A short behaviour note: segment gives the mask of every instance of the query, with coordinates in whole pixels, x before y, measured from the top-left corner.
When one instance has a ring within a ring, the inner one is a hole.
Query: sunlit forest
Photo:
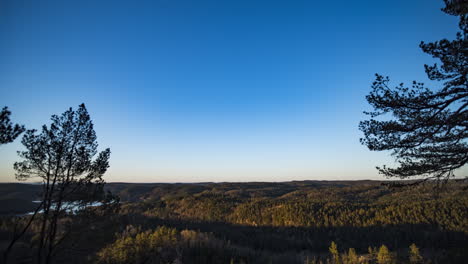
[[[441,189],[428,185],[415,188],[391,190],[380,182],[370,181],[301,181],[278,183],[255,183],[144,184],[110,183],[105,188],[120,196],[120,206],[107,208],[90,207],[76,214],[70,214],[61,221],[74,227],[69,239],[60,246],[56,258],[59,263],[305,263],[463,263],[467,260],[468,216],[468,198],[466,194],[467,184],[459,181],[454,181]],[[7,243],[13,235],[12,231],[29,221],[27,216],[17,223],[5,214],[9,205],[19,209],[14,213],[23,214],[35,208],[26,204],[37,198],[39,186],[23,184],[1,184],[1,231],[2,243]],[[21,262],[30,260],[29,241],[34,241],[37,227],[33,226],[21,240],[11,256]]]

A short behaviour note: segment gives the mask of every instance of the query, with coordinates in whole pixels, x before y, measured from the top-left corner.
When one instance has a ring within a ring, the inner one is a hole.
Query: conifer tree
[[[378,253],[377,254],[377,260],[378,264],[392,264],[394,263],[393,258],[388,248],[384,245],[382,245],[379,249]]]
[[[355,264],[359,263],[358,258],[358,257],[354,248],[350,248],[347,255],[347,264]]]
[[[13,142],[25,129],[24,126],[17,124],[13,124],[10,119],[11,112],[9,111],[7,107],[4,107],[0,112],[0,145],[9,143]]]
[[[443,39],[432,43],[421,42],[420,47],[422,51],[439,60],[441,64],[425,65],[425,72],[430,80],[440,82],[434,84],[432,88],[428,88],[425,84],[414,81],[411,87],[407,87],[403,83],[393,88],[388,77],[377,74],[370,93],[365,97],[374,110],[367,113],[371,118],[361,122],[359,126],[364,135],[360,142],[365,145],[372,151],[390,151],[399,165],[395,167],[376,167],[383,176],[405,179],[418,179],[414,184],[433,179],[438,180],[446,180],[455,176],[454,171],[468,163],[468,54],[467,50],[468,42],[468,21],[466,0],[444,0],[446,7],[442,9],[445,13],[459,17],[459,31],[454,40]]]
[[[65,229],[60,227],[62,218],[73,208],[83,208],[95,201],[102,201],[106,198],[103,190],[105,182],[102,177],[109,167],[110,148],[98,153],[97,149],[98,145],[94,127],[85,105],[81,104],[76,111],[71,108],[59,116],[53,114],[50,126],[44,125],[40,133],[35,130],[28,130],[23,137],[22,142],[26,150],[18,152],[22,160],[14,164],[17,180],[25,180],[33,178],[42,180],[42,197],[39,209],[43,212],[38,215],[39,221],[39,237],[36,250],[36,263],[51,263],[58,245],[67,235],[62,233]]]
[[[332,256],[333,262],[335,264],[339,264],[341,263],[340,260],[339,252],[337,246],[337,244],[333,241],[332,240],[330,247],[329,246],[329,251]]]
[[[415,264],[423,263],[422,262],[423,258],[422,257],[420,254],[419,249],[414,243],[410,245],[409,250],[409,257],[410,263]]]

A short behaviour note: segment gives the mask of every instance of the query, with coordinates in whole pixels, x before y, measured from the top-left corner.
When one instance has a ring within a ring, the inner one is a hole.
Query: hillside
[[[462,263],[467,259],[466,250],[468,246],[468,197],[466,193],[467,184],[461,181],[452,181],[441,190],[429,185],[408,189],[390,189],[376,181],[298,181],[273,183],[265,182],[235,183],[177,183],[173,184],[153,183],[109,183],[106,188],[121,197],[120,211],[110,217],[96,217],[91,224],[73,228],[84,240],[76,240],[74,246],[89,258],[101,263],[126,263],[128,257],[140,254],[151,254],[152,250],[132,252],[125,243],[140,244],[151,248],[153,236],[173,246],[163,246],[168,255],[167,260],[173,261],[180,252],[182,259],[190,258],[195,263],[206,263],[206,257],[219,258],[219,262],[209,259],[209,263],[225,263],[232,260],[248,263],[304,263],[308,260],[326,261],[329,256],[328,249],[332,241],[337,243],[342,255],[352,247],[363,260],[367,259],[372,263],[373,256],[369,249],[376,251],[382,245],[386,245],[392,252],[394,259],[404,264],[408,256],[408,247],[414,243],[420,248],[425,259],[434,263]],[[0,200],[15,199],[18,203],[25,198],[35,198],[40,185],[9,184],[0,186],[3,191]],[[64,260],[79,264],[80,256],[70,260],[68,255],[63,255]],[[8,232],[8,223],[4,220],[2,233]],[[127,256],[122,259],[114,258],[123,254]],[[93,231],[97,228],[103,231],[98,234]]]

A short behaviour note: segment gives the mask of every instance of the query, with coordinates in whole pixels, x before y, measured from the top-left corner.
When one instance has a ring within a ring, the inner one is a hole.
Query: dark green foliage
[[[376,227],[386,225],[424,224],[429,225],[436,223],[449,230],[464,232],[467,224],[468,214],[465,209],[468,201],[463,189],[464,184],[460,182],[454,182],[447,186],[447,192],[442,192],[439,200],[433,199],[431,186],[422,186],[414,190],[403,190],[391,193],[378,182],[374,183],[356,182],[338,183],[344,187],[329,188],[327,183],[312,182],[277,183],[268,189],[283,189],[287,190],[292,186],[296,186],[294,191],[287,193],[277,191],[278,195],[264,194],[264,185],[260,182],[256,187],[250,186],[248,191],[236,184],[223,183],[198,185],[205,188],[199,192],[175,198],[172,193],[180,193],[180,189],[186,189],[183,185],[176,186],[169,184],[152,184],[152,188],[130,199],[135,200],[144,197],[144,202],[124,205],[123,210],[129,213],[136,213],[151,217],[166,219],[184,219],[194,221],[225,222],[236,224],[254,226],[267,226],[316,227],[320,228],[339,227]],[[161,199],[154,202],[153,196],[154,190],[161,191],[155,195]],[[114,191],[115,184],[110,183],[107,187]],[[127,184],[129,188],[133,188],[133,184]]]
[[[9,111],[7,107],[4,107],[0,112],[0,145],[5,144],[12,142],[25,130],[24,126],[17,124],[13,124],[10,119],[11,112]]]
[[[71,230],[69,222],[62,220],[77,207],[82,208],[95,201],[113,202],[104,192],[104,184],[103,175],[109,166],[110,149],[97,153],[97,139],[92,122],[85,106],[82,103],[76,111],[71,108],[59,116],[53,114],[50,126],[44,125],[39,133],[35,130],[27,130],[21,141],[26,150],[17,152],[22,160],[14,164],[17,180],[37,179],[41,180],[41,193],[40,202],[31,219],[30,225],[35,221],[40,221],[40,230],[35,239],[34,250],[38,253],[35,259],[37,263],[50,263],[60,243],[66,239]],[[14,236],[13,242],[19,238]],[[9,255],[5,252],[5,258]]]
[[[152,185],[158,192],[159,201],[152,201],[152,190],[138,195],[145,198],[144,202],[125,204],[121,212],[129,215],[140,214],[150,218],[153,223],[169,225],[176,228],[189,228],[213,233],[216,237],[227,239],[233,243],[258,250],[266,250],[274,252],[284,252],[298,250],[311,250],[315,252],[327,252],[329,243],[333,240],[345,248],[355,248],[358,253],[366,252],[369,245],[379,246],[383,244],[405,250],[411,243],[415,242],[424,248],[430,248],[434,251],[457,249],[452,243],[465,240],[468,233],[467,211],[468,201],[463,189],[466,184],[454,181],[448,184],[446,192],[440,192],[440,199],[434,199],[432,186],[421,186],[415,189],[390,192],[377,182],[338,182],[334,187],[328,182],[305,182],[244,184],[227,183],[213,184],[209,183],[196,185],[205,187],[202,191],[177,198],[171,193],[180,193],[180,189],[185,189],[184,185],[158,184]],[[217,216],[209,211],[219,205],[218,209],[226,214]],[[263,188],[268,188],[270,192],[265,192]],[[113,189],[113,184],[109,184],[109,188]]]
[[[415,82],[410,89],[403,84],[393,88],[389,86],[389,78],[378,74],[372,86],[372,91],[366,98],[370,105],[374,108],[374,112],[368,112],[372,119],[361,122],[359,127],[364,133],[364,137],[360,141],[372,151],[381,151],[390,150],[400,165],[394,169],[386,166],[377,168],[384,175],[390,177],[408,178],[422,175],[424,181],[430,179],[447,179],[454,176],[454,170],[463,167],[468,161],[468,55],[467,51],[468,41],[468,23],[466,2],[454,0],[446,2],[445,12],[460,17],[460,31],[454,40],[445,39],[430,43],[421,42],[420,47],[426,53],[439,60],[441,64],[425,65],[426,74],[430,80],[444,82],[439,89],[428,89],[423,83]],[[379,116],[383,116],[381,120],[374,119]]]
[[[328,251],[332,240],[337,244],[340,262],[353,263],[356,257],[364,263],[376,263],[379,249],[384,244],[391,250],[391,256],[399,263],[409,262],[408,247],[414,243],[418,245],[424,263],[463,263],[467,257],[466,252],[468,233],[468,198],[465,193],[466,182],[451,180],[436,200],[431,186],[419,186],[410,190],[401,189],[391,192],[379,182],[366,181],[334,182],[307,181],[303,182],[261,183],[140,184],[120,183],[110,183],[105,186],[113,192],[130,194],[123,201],[121,210],[112,217],[96,212],[86,216],[85,212],[65,217],[71,226],[73,240],[66,240],[57,252],[57,263],[82,263],[91,262],[98,259],[97,252],[107,247],[112,253],[122,237],[131,237],[135,240],[138,233],[152,234],[161,226],[176,230],[176,242],[174,247],[161,247],[163,255],[173,260],[182,259],[182,263],[239,263],[325,263],[333,261]],[[198,242],[187,245],[182,238],[181,232],[191,232]],[[9,222],[5,222],[3,231],[6,237],[13,228]],[[40,226],[35,225],[26,237],[40,231]],[[368,246],[374,248],[372,254],[368,253]],[[129,224],[135,227],[133,231],[126,228]],[[87,219],[95,219],[91,225]],[[158,259],[158,253],[150,257]],[[199,237],[207,238],[200,242]]]

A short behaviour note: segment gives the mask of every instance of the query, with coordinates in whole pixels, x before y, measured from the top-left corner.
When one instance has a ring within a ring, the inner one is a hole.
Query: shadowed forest
[[[467,258],[468,220],[468,198],[466,194],[467,184],[456,180],[436,192],[433,186],[421,186],[417,188],[392,190],[376,181],[305,181],[301,182],[267,183],[242,183],[154,184],[108,183],[105,188],[121,197],[120,208],[111,208],[112,215],[98,208],[89,208],[63,219],[73,225],[73,233],[57,252],[56,258],[59,263],[312,263],[465,263]],[[40,186],[27,184],[1,184],[1,206],[3,215],[1,225],[2,243],[6,243],[12,238],[15,222],[6,215],[8,206],[18,208],[16,214],[27,213],[35,208],[31,201],[39,198]],[[12,255],[19,263],[33,257],[28,255],[29,240],[34,240],[34,232],[24,236]],[[419,258],[409,248],[415,244]],[[336,246],[336,252],[331,247],[332,241]]]

